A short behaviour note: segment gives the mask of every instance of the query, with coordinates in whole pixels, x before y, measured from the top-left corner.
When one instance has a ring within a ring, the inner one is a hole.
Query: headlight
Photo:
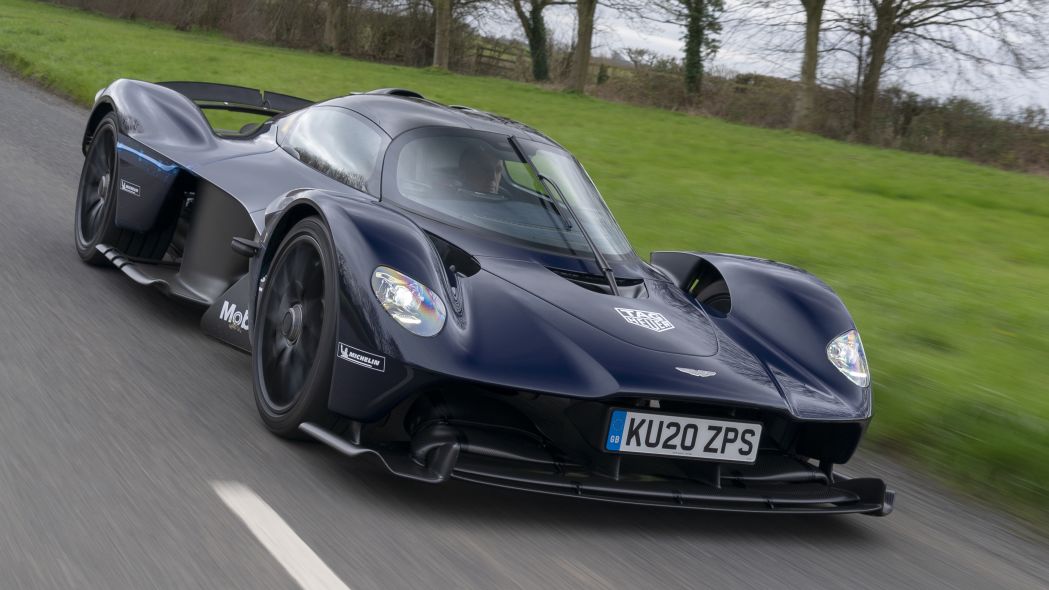
[[[445,322],[446,310],[444,303],[434,292],[421,283],[391,268],[380,266],[373,272],[372,285],[373,291],[384,308],[397,322],[410,331],[421,336],[432,336],[440,332]]]
[[[861,387],[867,387],[870,383],[870,376],[867,362],[860,337],[856,330],[851,330],[831,340],[827,347],[827,355],[830,362],[855,384]]]

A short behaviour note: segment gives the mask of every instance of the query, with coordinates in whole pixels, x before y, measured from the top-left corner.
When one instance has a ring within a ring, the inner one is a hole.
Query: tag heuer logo
[[[660,313],[641,310],[618,308],[614,308],[627,322],[657,332],[663,332],[674,328],[673,324],[669,321]]]

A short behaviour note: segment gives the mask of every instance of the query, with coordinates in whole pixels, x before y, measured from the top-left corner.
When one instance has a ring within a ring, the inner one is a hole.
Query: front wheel
[[[307,438],[297,429],[302,422],[329,423],[333,418],[326,406],[331,385],[335,348],[336,292],[336,274],[329,230],[319,219],[311,217],[298,222],[283,239],[263,280],[252,331],[253,352],[252,357],[255,399],[261,418],[270,431],[284,438]]]

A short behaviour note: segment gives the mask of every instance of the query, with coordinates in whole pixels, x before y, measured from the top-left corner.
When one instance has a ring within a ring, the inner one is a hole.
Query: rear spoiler
[[[171,81],[173,82],[158,82],[157,84],[182,94],[202,108],[223,110],[273,116],[301,109],[313,104],[313,102],[289,95],[237,86],[205,82]]]

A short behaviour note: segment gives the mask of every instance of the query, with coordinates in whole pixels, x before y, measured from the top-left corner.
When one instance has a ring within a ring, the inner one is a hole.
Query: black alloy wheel
[[[80,179],[76,204],[75,223],[75,241],[78,254],[85,262],[97,265],[104,264],[108,261],[95,247],[101,243],[110,243],[114,233],[115,202],[118,165],[116,150],[116,123],[114,115],[107,115],[96,128],[86,156]]]
[[[336,280],[329,230],[320,220],[311,217],[298,222],[283,239],[264,278],[252,329],[253,351],[253,368],[256,403],[264,423],[275,434],[289,438],[305,438],[297,428],[304,421],[327,423],[332,418],[327,408],[335,350]]]

